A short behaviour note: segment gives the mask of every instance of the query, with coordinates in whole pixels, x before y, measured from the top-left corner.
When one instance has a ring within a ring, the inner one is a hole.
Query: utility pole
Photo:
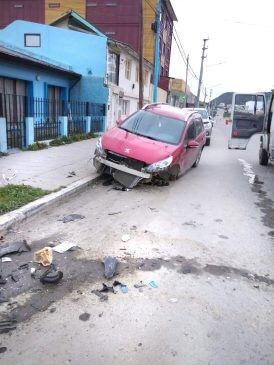
[[[157,102],[158,96],[158,87],[159,75],[160,55],[160,31],[161,25],[160,27],[161,11],[161,0],[157,0],[156,19],[156,31],[155,40],[154,61],[154,67],[153,82],[154,86],[153,91],[153,102]]]
[[[210,88],[209,101],[209,112],[211,116],[211,102],[212,94],[213,90],[211,89]]]
[[[143,0],[140,0],[140,13],[139,32],[139,108],[140,110],[143,106]]]
[[[205,87],[204,100],[204,108],[205,106],[207,94],[207,90]]]
[[[200,99],[200,94],[202,82],[203,76],[203,67],[204,59],[206,58],[205,54],[205,50],[209,49],[206,47],[206,43],[209,39],[208,37],[207,39],[203,39],[203,45],[202,52],[201,63],[200,72],[198,88],[197,96],[196,101],[196,107],[199,107]]]
[[[185,86],[185,95],[184,106],[187,107],[187,91],[188,81],[188,77],[189,61],[189,55],[187,55],[186,73]]]

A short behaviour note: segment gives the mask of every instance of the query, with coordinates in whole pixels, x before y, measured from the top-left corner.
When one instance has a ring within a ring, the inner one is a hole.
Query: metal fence
[[[26,146],[26,130],[25,117],[32,117],[34,120],[34,140],[39,141],[48,140],[60,137],[61,133],[60,126],[60,116],[68,116],[68,135],[81,134],[87,132],[86,123],[86,117],[91,116],[91,132],[101,132],[104,128],[104,119],[106,112],[105,104],[89,103],[91,102],[67,101],[41,98],[35,98],[27,96],[7,94],[0,93],[0,117],[6,118],[7,128],[7,138],[8,148],[21,148]]]
[[[26,136],[25,119],[27,111],[27,96],[7,94],[0,93],[0,117],[6,118],[7,143],[8,148],[21,148],[25,146],[26,142]]]

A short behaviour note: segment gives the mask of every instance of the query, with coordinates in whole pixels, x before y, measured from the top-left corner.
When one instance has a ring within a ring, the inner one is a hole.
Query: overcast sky
[[[209,37],[207,54],[204,70],[204,85],[208,90],[213,88],[213,97],[227,91],[251,92],[256,91],[270,91],[274,86],[274,23],[273,19],[274,13],[274,0],[226,0],[171,0],[178,19],[175,26],[185,52],[189,54],[191,66],[199,77],[203,38]],[[185,66],[173,38],[170,76],[185,79]],[[197,93],[197,80],[190,76],[190,85],[193,93]]]

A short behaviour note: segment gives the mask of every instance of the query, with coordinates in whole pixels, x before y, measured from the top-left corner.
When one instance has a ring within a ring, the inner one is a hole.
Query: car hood
[[[160,161],[174,154],[178,147],[176,146],[161,142],[152,140],[126,131],[120,128],[113,128],[105,133],[102,137],[102,146],[104,150],[108,150],[124,156],[128,157],[150,164]]]

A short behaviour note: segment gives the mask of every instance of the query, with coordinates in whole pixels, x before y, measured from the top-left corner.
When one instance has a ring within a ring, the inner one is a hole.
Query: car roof
[[[181,108],[175,107],[165,103],[152,103],[154,104],[149,104],[145,105],[142,109],[145,110],[154,112],[154,113],[163,115],[172,118],[179,119],[185,121],[187,121],[192,114],[195,113],[195,109],[185,108]]]

